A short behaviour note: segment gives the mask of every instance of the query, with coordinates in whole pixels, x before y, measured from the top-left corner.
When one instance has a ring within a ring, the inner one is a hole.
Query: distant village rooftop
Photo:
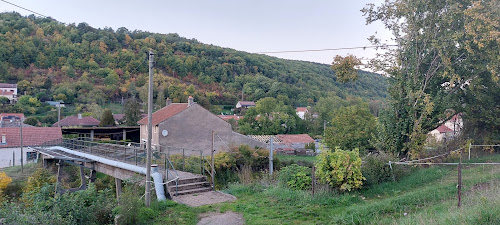
[[[94,126],[98,126],[100,122],[100,121],[90,116],[86,117],[84,117],[80,114],[76,115],[78,116],[70,116],[66,117],[59,122],[54,123],[52,126],[55,127],[62,126],[60,127],[73,126],[85,126],[89,127]]]

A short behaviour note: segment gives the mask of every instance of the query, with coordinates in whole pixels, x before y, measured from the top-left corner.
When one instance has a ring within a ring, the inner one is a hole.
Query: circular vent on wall
[[[168,135],[168,131],[166,130],[162,130],[162,136],[166,137]]]

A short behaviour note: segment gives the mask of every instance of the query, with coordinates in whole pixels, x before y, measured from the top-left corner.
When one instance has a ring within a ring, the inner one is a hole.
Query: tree
[[[0,104],[4,105],[10,103],[10,101],[7,97],[1,96],[0,97]]]
[[[129,126],[136,126],[137,124],[137,120],[138,122],[141,118],[140,104],[138,102],[136,98],[130,98],[125,104],[124,108],[125,120],[125,124]]]
[[[101,119],[99,125],[99,126],[104,127],[114,126],[115,125],[115,121],[113,117],[112,113],[110,109],[105,109],[101,117]]]
[[[24,123],[29,125],[36,126],[38,123],[39,122],[37,118],[35,117],[29,117],[25,119],[24,122]]]
[[[372,148],[370,140],[373,136],[375,131],[376,123],[375,117],[370,112],[366,104],[338,108],[335,113],[329,125],[326,129],[325,140],[327,145],[332,149],[338,147],[342,149],[352,149],[357,148],[362,151]]]
[[[354,56],[349,54],[345,57],[340,56],[338,55],[335,57],[331,67],[334,70],[337,77],[337,81],[341,83],[345,83],[350,81],[354,81],[358,79],[358,70],[355,68],[360,65],[361,65],[361,61],[357,58]]]
[[[477,102],[474,86],[483,85],[482,81],[494,81],[493,88],[486,90],[491,96],[498,88],[498,71],[499,65],[498,54],[500,46],[499,21],[500,21],[499,2],[492,0],[483,1],[467,0],[456,1],[440,0],[436,1],[432,0],[415,1],[405,0],[388,0],[377,7],[371,3],[363,11],[369,23],[380,21],[393,33],[396,46],[385,47],[376,37],[371,37],[373,44],[380,45],[387,51],[380,58],[371,62],[372,68],[383,70],[390,78],[390,102],[385,112],[383,128],[379,130],[385,134],[379,139],[385,149],[401,156],[419,157],[423,149],[427,133],[438,126],[456,113],[466,111],[463,107],[469,108]],[[475,117],[485,121],[480,112],[474,115],[469,112],[464,115],[465,119]],[[497,101],[485,110],[492,113],[499,105]]]

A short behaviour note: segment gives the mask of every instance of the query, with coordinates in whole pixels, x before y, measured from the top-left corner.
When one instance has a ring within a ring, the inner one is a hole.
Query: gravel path
[[[199,225],[244,225],[244,223],[243,215],[229,211],[228,212],[222,213],[216,213],[212,212],[212,213],[201,214],[200,216],[201,220],[196,224]]]

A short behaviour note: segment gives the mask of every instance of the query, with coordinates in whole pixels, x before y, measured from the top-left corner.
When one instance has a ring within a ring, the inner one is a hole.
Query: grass
[[[287,155],[277,154],[273,156],[283,162],[292,162],[292,161],[296,163],[299,162],[315,163],[316,159],[316,156],[305,156]]]
[[[457,171],[456,166],[436,166],[416,169],[413,173],[396,182],[388,182],[349,193],[338,193],[330,191],[323,191],[313,196],[309,191],[295,191],[281,186],[265,185],[259,183],[250,185],[232,184],[224,191],[237,197],[237,201],[198,207],[189,207],[170,201],[159,203],[154,203],[150,209],[142,208],[138,212],[148,224],[197,224],[199,214],[207,212],[221,212],[232,211],[243,214],[246,224],[500,224],[500,166],[477,166],[463,165],[463,193],[462,198],[463,204],[461,208],[457,208]],[[486,160],[500,163],[500,155],[483,157],[477,161]]]

